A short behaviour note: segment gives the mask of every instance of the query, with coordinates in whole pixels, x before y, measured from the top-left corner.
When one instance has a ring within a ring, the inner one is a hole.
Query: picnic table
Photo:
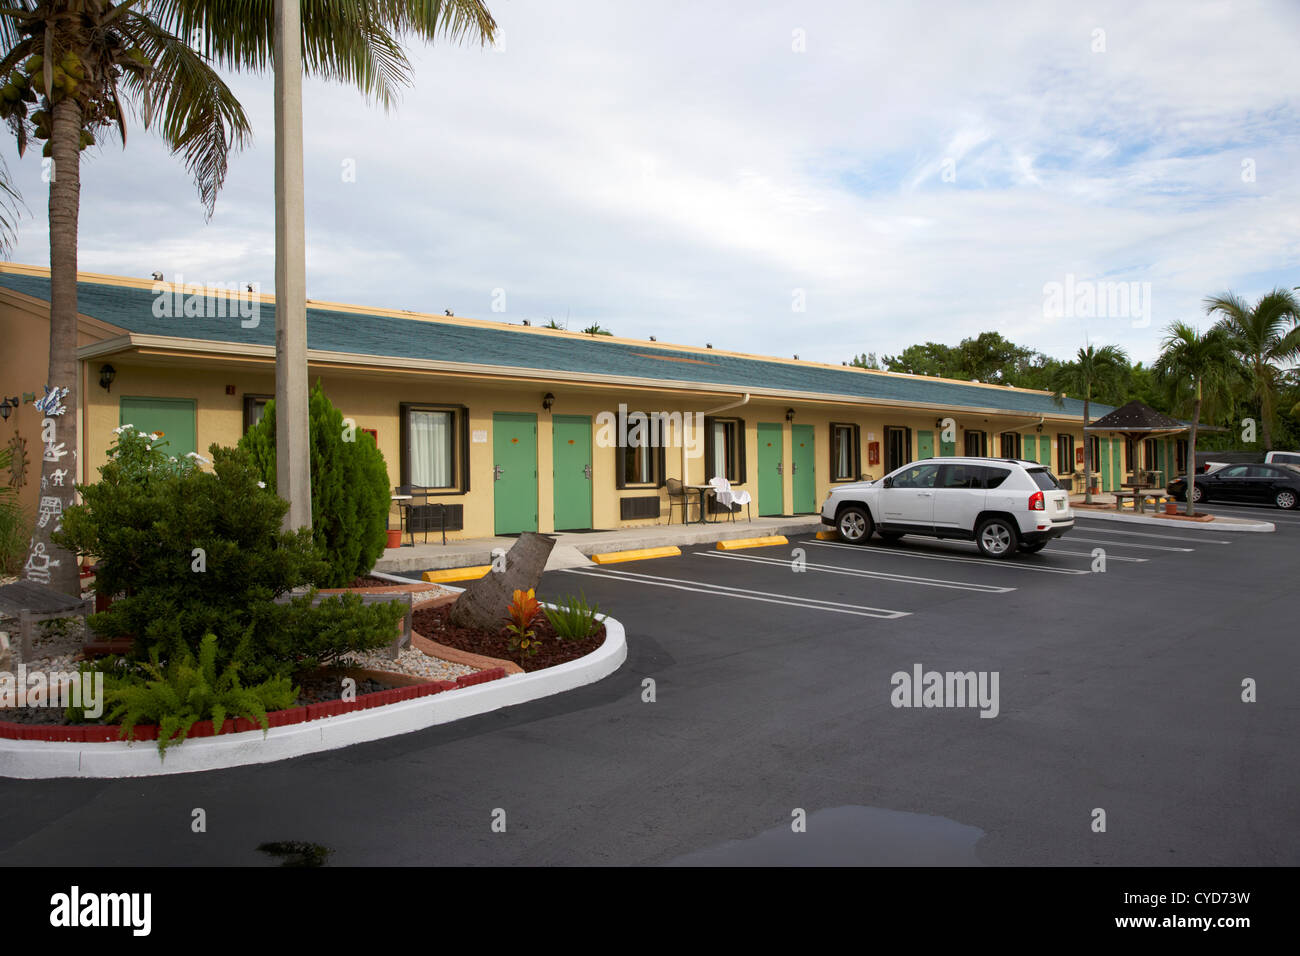
[[[79,615],[84,618],[93,612],[93,600],[69,595],[48,586],[30,581],[21,581],[0,587],[0,615],[19,619],[20,653],[24,661],[31,661],[33,653],[33,625],[38,621],[56,619]]]
[[[1123,500],[1130,498],[1134,499],[1134,507],[1135,513],[1143,513],[1146,499],[1162,497],[1165,493],[1163,489],[1153,487],[1146,481],[1131,481],[1122,483],[1122,487],[1130,490],[1124,491],[1118,491],[1114,493],[1116,500],[1116,511],[1122,510]]]

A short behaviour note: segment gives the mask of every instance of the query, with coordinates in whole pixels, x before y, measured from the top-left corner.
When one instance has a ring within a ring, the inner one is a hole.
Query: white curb
[[[0,739],[0,777],[35,779],[68,777],[107,778],[178,774],[277,761],[399,735],[564,692],[597,681],[615,672],[627,658],[625,630],[619,621],[605,616],[606,637],[601,647],[579,659],[531,673],[510,675],[493,681],[371,709],[271,729],[264,735],[259,731],[190,739],[169,749],[165,760],[161,759],[155,741],[93,743],[25,741]]]
[[[1141,524],[1169,529],[1209,532],[1246,532],[1267,533],[1276,531],[1274,523],[1259,520],[1233,517],[1227,521],[1220,520],[1227,516],[1220,516],[1212,522],[1178,521],[1128,513],[1086,510],[1074,510],[1075,518],[1096,518],[1104,520]]]

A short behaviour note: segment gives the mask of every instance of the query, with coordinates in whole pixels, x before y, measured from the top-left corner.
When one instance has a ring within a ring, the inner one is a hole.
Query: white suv
[[[918,460],[871,482],[854,483],[834,488],[821,509],[822,523],[835,527],[843,540],[862,545],[877,531],[889,543],[907,534],[974,540],[985,556],[1005,559],[1019,550],[1032,554],[1073,528],[1074,518],[1068,494],[1045,467],[1032,461],[968,457],[947,457]]]

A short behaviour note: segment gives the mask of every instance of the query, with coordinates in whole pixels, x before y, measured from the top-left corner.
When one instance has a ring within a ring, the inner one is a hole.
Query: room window
[[[1021,434],[1013,432],[1007,432],[1000,435],[1001,456],[1005,458],[1013,458],[1017,459],[1021,458]]]
[[[964,440],[964,454],[968,457],[986,457],[988,436],[984,431],[966,430]]]
[[[1072,474],[1075,469],[1073,437],[1067,434],[1057,434],[1057,474],[1062,475]]]
[[[705,441],[706,481],[715,477],[722,477],[732,484],[743,484],[746,480],[746,469],[744,439],[744,421],[740,419],[706,417],[704,421]]]
[[[648,434],[640,445],[616,446],[616,487],[621,488],[639,486],[661,487],[665,482],[665,454],[663,445],[651,446]]]
[[[468,488],[467,410],[462,406],[440,406],[403,403],[401,407],[401,484],[448,494],[464,493]]]
[[[1091,467],[1094,473],[1099,473],[1101,468],[1101,442],[1099,436],[1093,435],[1088,438],[1091,448]]]
[[[265,411],[268,402],[273,400],[274,396],[265,394],[244,394],[243,430],[246,434],[252,427],[259,423]]]
[[[858,425],[831,423],[830,427],[831,441],[831,481],[857,480],[861,474],[860,429]]]
[[[1158,448],[1156,439],[1146,439],[1143,443],[1143,447],[1144,469],[1152,471],[1159,470],[1158,459]]]

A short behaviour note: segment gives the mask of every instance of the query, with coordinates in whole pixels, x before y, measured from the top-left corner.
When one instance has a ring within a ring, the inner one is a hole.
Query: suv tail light
[[[1028,508],[1032,511],[1045,511],[1045,498],[1042,491],[1038,491],[1029,497],[1028,502]]]

